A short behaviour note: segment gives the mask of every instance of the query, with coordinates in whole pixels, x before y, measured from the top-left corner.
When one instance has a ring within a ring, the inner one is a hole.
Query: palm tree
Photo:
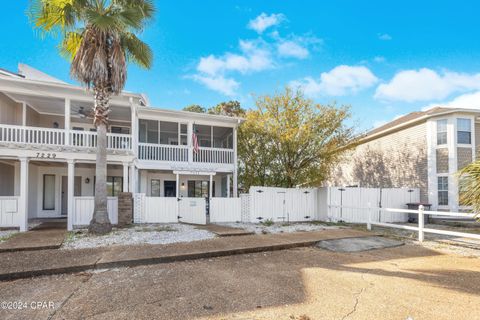
[[[34,26],[44,34],[61,35],[60,53],[71,61],[70,73],[73,78],[79,81],[92,91],[94,103],[93,112],[93,122],[97,130],[96,181],[95,192],[95,207],[92,219],[89,226],[89,232],[97,234],[104,234],[110,232],[112,227],[108,217],[107,208],[107,188],[106,183],[107,161],[107,139],[106,135],[108,126],[109,104],[111,96],[120,93],[124,87],[127,75],[126,63],[130,61],[144,68],[150,68],[153,57],[151,49],[136,36],[153,16],[155,9],[153,3],[148,0],[32,0],[29,14]]]
[[[480,160],[478,160],[469,164],[459,171],[458,175],[459,179],[459,195],[460,205],[471,206],[476,214],[476,218],[480,218]]]

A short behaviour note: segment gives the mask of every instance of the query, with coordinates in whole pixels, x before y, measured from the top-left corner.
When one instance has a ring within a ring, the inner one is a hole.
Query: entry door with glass
[[[66,215],[68,211],[68,177],[66,176],[62,176],[62,199],[61,213],[62,215]],[[82,179],[83,178],[79,176],[75,176],[74,179],[74,197],[81,196]]]

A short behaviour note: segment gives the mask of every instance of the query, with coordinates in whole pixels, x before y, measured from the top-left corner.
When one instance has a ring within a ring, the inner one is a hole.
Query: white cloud
[[[236,91],[239,86],[238,82],[231,78],[226,78],[223,76],[213,76],[196,74],[196,75],[191,76],[192,79],[204,85],[208,88],[212,90],[216,91],[228,96],[234,96]]]
[[[267,29],[271,27],[279,24],[283,21],[285,20],[285,16],[282,14],[273,14],[267,15],[266,13],[262,13],[254,19],[249,21],[248,26],[248,28],[254,30],[258,33],[261,34]]]
[[[242,52],[241,54],[227,53],[222,56],[217,57],[213,55],[201,58],[197,66],[197,71],[210,75],[215,75],[230,71],[236,71],[243,74],[251,72],[264,70],[270,68],[273,64],[271,55],[269,50],[261,47],[259,43],[254,41],[246,41],[240,40],[239,46]]]
[[[291,57],[300,59],[304,59],[308,57],[310,53],[309,54],[309,50],[298,43],[294,41],[284,41],[280,43],[279,43],[277,48],[278,52],[279,55],[283,57]]]
[[[375,56],[374,59],[374,61],[378,63],[382,63],[386,61],[386,58],[382,56]]]
[[[425,68],[417,70],[407,70],[398,72],[389,82],[378,86],[375,94],[375,98],[383,100],[392,100],[411,102],[418,101],[439,100],[444,99],[454,92],[462,92],[476,90],[480,90],[480,74],[470,74],[451,72],[446,71],[440,74],[433,70]]]
[[[475,109],[480,110],[480,91],[475,91],[477,92],[469,93],[458,96],[452,100],[447,102],[431,104],[423,108],[422,111],[424,111],[436,107],[441,106],[439,107],[454,108]]]
[[[307,96],[315,97],[323,95],[338,96],[354,93],[373,86],[378,80],[376,76],[367,68],[363,66],[356,66],[340,65],[329,71],[321,74],[318,81],[310,76],[303,79],[291,82],[292,86],[302,88]]]
[[[392,39],[391,35],[390,35],[386,33],[380,33],[382,34],[378,34],[378,38],[381,40],[386,41],[392,40]]]

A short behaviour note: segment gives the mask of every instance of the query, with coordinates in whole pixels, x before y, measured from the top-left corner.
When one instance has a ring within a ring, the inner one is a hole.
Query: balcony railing
[[[17,126],[0,124],[0,143],[22,144],[29,145],[60,146],[70,146],[80,148],[95,148],[97,145],[97,133],[88,131],[77,131],[71,130],[69,134],[69,145],[66,144],[66,130],[61,129],[41,128],[37,127]],[[113,150],[132,150],[132,140],[131,135],[121,134],[107,133],[107,148]]]
[[[139,159],[144,160],[166,161],[179,162],[188,162],[188,146],[167,145],[155,144],[143,143],[139,143]]]
[[[234,156],[233,149],[213,148],[203,147],[199,147],[198,153],[194,153],[193,158],[193,162],[208,163],[233,164],[234,162]]]
[[[166,161],[175,162],[189,162],[189,146],[165,145],[159,144],[139,143],[139,152],[138,156],[140,160]],[[201,163],[232,164],[234,163],[234,154],[233,149],[214,148],[200,147],[198,153],[193,153],[193,157],[192,162]]]

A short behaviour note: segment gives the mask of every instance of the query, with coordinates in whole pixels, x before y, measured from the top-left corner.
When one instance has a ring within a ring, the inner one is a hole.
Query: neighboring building
[[[39,218],[68,217],[68,229],[76,225],[74,210],[83,210],[81,206],[87,203],[90,207],[93,203],[95,178],[96,132],[89,114],[92,108],[92,96],[82,88],[65,83],[25,65],[19,65],[19,73],[13,73],[0,68],[0,227],[19,226],[21,230],[26,230],[28,219]],[[126,191],[157,197],[224,197],[237,196],[237,161],[236,140],[237,128],[242,120],[238,118],[152,108],[143,95],[125,92],[120,95],[112,97],[108,141],[108,192],[114,201],[119,192]],[[193,132],[198,137],[199,151],[194,153],[191,141]]]
[[[432,204],[432,209],[456,211],[467,209],[459,203],[458,179],[455,175],[461,168],[475,160],[476,151],[480,141],[480,110],[470,109],[436,107],[425,111],[410,113],[371,131],[361,138],[358,146],[347,154],[343,162],[335,168],[329,184],[343,186],[378,187],[390,188],[395,187],[420,188],[420,202]]]

